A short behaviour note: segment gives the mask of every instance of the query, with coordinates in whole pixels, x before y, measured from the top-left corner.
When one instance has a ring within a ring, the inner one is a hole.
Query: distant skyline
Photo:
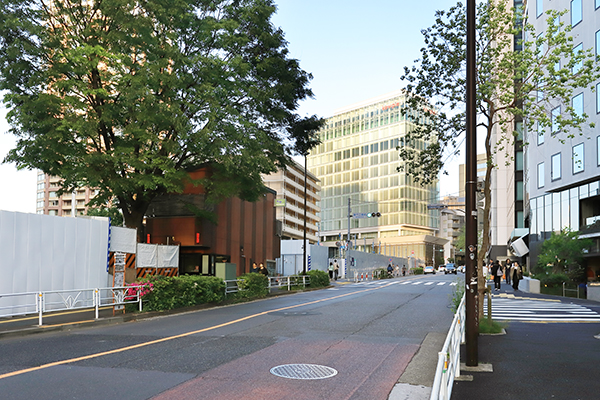
[[[274,25],[281,28],[285,34],[291,57],[299,60],[301,68],[314,75],[310,85],[316,97],[302,102],[299,111],[301,115],[316,115],[326,118],[332,116],[337,109],[400,89],[404,86],[400,79],[405,66],[410,67],[420,56],[420,48],[424,45],[420,31],[435,23],[435,10],[451,8],[457,1],[441,0],[430,0],[419,3],[417,8],[413,2],[393,0],[355,1],[280,0],[276,2],[278,9],[273,18]],[[36,206],[36,171],[17,171],[14,164],[0,164],[0,185],[3,189],[0,198],[0,210],[27,212],[34,213]],[[464,153],[457,157],[448,158],[450,176],[443,176],[440,181],[440,195],[458,195],[458,164],[464,162]],[[8,151],[15,146],[16,138],[7,133],[9,126],[5,119],[6,109],[0,108],[0,159],[4,159]]]

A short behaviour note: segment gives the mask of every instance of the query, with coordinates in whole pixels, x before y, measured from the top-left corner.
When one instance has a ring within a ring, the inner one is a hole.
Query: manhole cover
[[[326,366],[309,364],[288,364],[275,367],[270,370],[272,374],[280,377],[292,379],[302,379],[304,380],[321,379],[329,378],[335,376],[338,372],[334,369]]]

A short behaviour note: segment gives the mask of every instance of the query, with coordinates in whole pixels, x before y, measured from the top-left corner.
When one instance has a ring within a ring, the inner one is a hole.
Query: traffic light
[[[372,218],[379,217],[382,215],[380,214],[382,213],[378,212],[367,213],[368,218]]]

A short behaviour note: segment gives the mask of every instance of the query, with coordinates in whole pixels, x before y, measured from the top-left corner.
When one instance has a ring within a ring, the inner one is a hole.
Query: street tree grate
[[[326,366],[310,364],[287,364],[274,367],[270,371],[273,375],[285,378],[294,379],[310,380],[331,378],[339,372],[332,368]]]

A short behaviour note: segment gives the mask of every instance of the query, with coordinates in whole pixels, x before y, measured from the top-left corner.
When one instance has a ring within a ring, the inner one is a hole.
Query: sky
[[[405,66],[410,68],[420,56],[420,49],[423,45],[421,30],[433,25],[436,10],[445,10],[456,4],[456,0],[425,0],[418,2],[406,0],[372,0],[368,2],[351,0],[275,0],[278,8],[272,22],[284,31],[291,57],[300,60],[300,67],[314,76],[310,84],[315,98],[302,101],[299,111],[302,116],[315,115],[326,118],[334,115],[334,110],[403,88],[400,78]],[[0,164],[0,210],[35,213],[36,200],[36,171],[17,170],[14,164]],[[457,194],[458,180],[458,164],[464,162],[464,153],[447,161],[449,176],[444,176],[440,181],[440,195]],[[0,106],[0,160],[4,159],[8,151],[15,146],[16,138],[8,133],[9,127],[5,118],[6,110]]]

